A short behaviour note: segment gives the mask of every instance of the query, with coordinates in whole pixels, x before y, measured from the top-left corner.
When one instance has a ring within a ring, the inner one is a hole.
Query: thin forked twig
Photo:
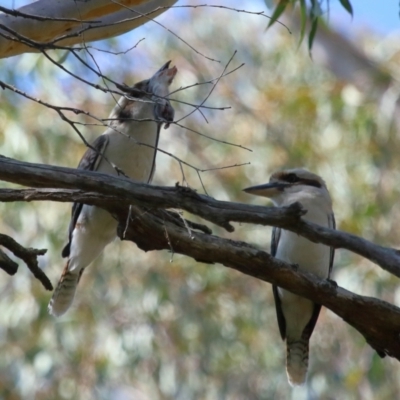
[[[0,244],[6,248],[10,251],[17,257],[23,260],[26,264],[29,269],[32,273],[43,285],[47,290],[53,290],[53,287],[49,279],[43,271],[39,268],[38,263],[37,257],[45,254],[48,251],[45,249],[40,249],[26,248],[21,245],[9,236],[4,234],[0,234]]]
[[[152,22],[157,24],[177,38],[177,39],[181,41],[196,53],[211,61],[220,63],[220,61],[207,56],[200,52],[181,37],[161,23],[149,17],[145,14],[140,13],[140,12],[114,0],[110,0],[114,3],[117,4],[126,9],[131,11]]]
[[[203,4],[201,5],[177,5],[170,7],[173,8],[216,8],[223,9],[240,13],[244,13],[252,15],[264,17],[264,18],[271,19],[271,17],[267,15],[266,15],[264,11],[256,12],[249,11],[244,9],[239,9],[231,7],[219,5],[215,5]],[[289,34],[292,34],[291,30],[288,27],[288,26],[278,20],[276,22],[286,28]]]
[[[119,52],[102,49],[90,45],[86,45],[86,41],[84,48],[87,49],[92,49],[96,51],[105,53],[116,56],[119,55],[123,54],[125,55],[126,54],[137,47],[141,42],[145,40],[145,38],[141,38],[143,39],[138,40],[138,42],[133,46],[124,51],[119,51]]]
[[[253,152],[251,149],[241,145],[230,142],[217,139],[193,129],[185,126],[177,122],[173,122],[173,124],[182,128],[189,131],[211,140],[219,143],[224,144],[231,146],[240,148],[248,151]]]
[[[178,123],[184,119],[191,115],[198,110],[198,108],[202,107],[204,104],[208,99],[210,97],[216,86],[219,82],[223,76],[232,60],[236,54],[237,53],[236,49],[228,61],[223,70],[223,71],[220,76],[216,79],[215,83],[213,83],[212,87],[208,94],[203,100],[200,104],[199,106],[198,106],[193,110],[189,113],[183,117],[176,121]]]
[[[244,62],[237,67],[233,68],[233,69],[225,73],[220,77],[214,78],[210,80],[203,82],[198,82],[194,84],[183,87],[181,87],[170,93],[169,92],[169,96],[176,93],[180,91],[187,90],[187,89],[203,85],[210,84],[211,84],[218,79],[225,77],[235,72],[239,69],[243,67],[245,64]]]

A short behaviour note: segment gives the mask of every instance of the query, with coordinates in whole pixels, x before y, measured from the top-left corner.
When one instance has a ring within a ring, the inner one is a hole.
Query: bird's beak
[[[167,62],[156,72],[161,72],[167,69],[168,69],[169,66],[171,62],[171,60]]]
[[[269,183],[250,187],[243,189],[243,191],[249,194],[265,197],[272,198],[279,194],[279,193],[283,192],[286,187],[290,186],[289,184],[280,182],[272,182],[274,183]]]
[[[171,84],[177,72],[177,70],[176,66],[169,68],[171,61],[167,61],[150,79],[150,82],[151,86],[160,84],[161,81],[166,81],[164,82],[168,85],[167,86]],[[156,83],[156,81],[160,81],[160,82]]]

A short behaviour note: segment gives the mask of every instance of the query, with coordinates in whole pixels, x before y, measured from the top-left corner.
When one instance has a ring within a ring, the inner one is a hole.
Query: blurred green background
[[[394,399],[400,397],[399,362],[389,358],[380,359],[357,332],[329,311],[323,311],[311,340],[310,366],[307,386],[292,390],[285,380],[285,346],[279,335],[270,285],[221,266],[196,263],[187,257],[161,252],[142,253],[133,243],[115,241],[84,274],[74,305],[64,317],[56,319],[46,313],[50,295],[22,264],[13,278],[0,271],[0,399],[115,399],[119,400],[196,399]],[[158,19],[200,52],[221,62],[210,61],[152,22],[128,34],[90,46],[115,52],[124,51],[145,37],[130,53],[116,55],[90,50],[102,72],[117,81],[130,84],[148,77],[169,59],[179,70],[172,89],[217,78],[236,49],[232,67],[245,63],[243,68],[221,79],[206,104],[215,107],[230,106],[229,111],[203,110],[208,122],[197,112],[181,123],[210,137],[250,148],[251,152],[234,146],[222,144],[176,126],[162,132],[160,148],[203,170],[249,162],[245,166],[204,172],[200,176],[209,195],[221,200],[268,204],[262,199],[244,195],[241,188],[266,182],[274,170],[301,165],[323,176],[332,194],[338,227],[384,245],[398,247],[400,239],[398,110],[396,101],[400,92],[396,79],[400,65],[399,34],[380,36],[364,30],[355,36],[356,46],[372,69],[344,76],[334,65],[349,66],[358,53],[334,53],[343,45],[335,35],[331,36],[333,60],[324,59],[324,42],[316,40],[312,60],[305,45],[298,47],[298,33],[290,20],[285,20],[294,33],[276,25],[266,32],[267,18],[220,9],[172,9]],[[25,161],[75,167],[86,149],[75,132],[52,111],[7,91],[0,91],[0,154]],[[0,61],[2,79],[49,103],[80,108],[105,118],[115,103],[113,98],[68,76],[40,55],[28,54]],[[70,204],[39,202],[31,203],[1,204],[0,232],[8,234],[27,247],[48,248],[47,256],[39,258],[43,269],[55,284],[64,265],[59,253],[66,241]],[[365,260],[346,251],[337,251],[334,276],[339,285],[362,295],[375,296],[400,306],[400,292],[397,279]],[[218,234],[269,249],[270,228],[236,224],[233,235],[208,224]],[[154,184],[172,185],[183,180],[179,162],[159,152]],[[172,97],[199,105],[212,87],[208,84],[179,92]],[[68,55],[63,66],[97,83],[102,82]],[[183,166],[188,185],[203,192],[196,170]],[[91,141],[104,130],[85,125],[80,130]],[[177,119],[192,111],[191,107],[174,102]],[[52,57],[62,60],[63,52],[51,52]],[[70,116],[83,122],[94,122],[84,117]],[[260,10],[266,9],[262,2],[256,2]],[[90,56],[80,53],[91,63]]]

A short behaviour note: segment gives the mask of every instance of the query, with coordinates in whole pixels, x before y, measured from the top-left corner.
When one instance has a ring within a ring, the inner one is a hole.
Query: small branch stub
[[[46,254],[47,250],[45,249],[40,249],[26,248],[21,245],[12,238],[4,234],[0,234],[0,244],[6,248],[10,251],[17,257],[23,260],[26,264],[29,269],[35,277],[37,279],[42,283],[46,290],[53,291],[53,287],[49,279],[43,271],[39,268],[37,257]],[[14,261],[14,272],[12,273],[8,272],[5,268],[2,267],[5,271],[11,275],[16,274],[18,266]]]

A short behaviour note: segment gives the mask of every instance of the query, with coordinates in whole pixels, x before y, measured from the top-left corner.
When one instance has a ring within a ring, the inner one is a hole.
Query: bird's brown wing
[[[286,323],[281,304],[281,300],[279,296],[278,289],[277,285],[273,285],[273,292],[275,303],[276,312],[278,323],[280,334],[284,341],[286,337]],[[275,257],[276,255],[279,242],[281,234],[281,229],[274,227],[272,232],[271,245],[271,255]]]
[[[157,123],[157,133],[155,145],[155,149],[154,153],[152,166],[148,181],[145,183],[150,183],[152,180],[155,172],[156,166],[156,158],[158,147],[160,132],[162,125],[165,124],[165,129],[167,129],[174,118],[174,109],[171,105],[169,101],[161,104],[156,103],[153,110],[154,118]]]
[[[286,323],[282,308],[277,286],[273,284],[273,292],[275,303],[277,317],[278,323],[279,328],[282,339],[285,340],[286,336]],[[314,304],[313,313],[308,323],[303,331],[302,336],[303,339],[308,340],[310,337],[315,327],[322,306],[318,304]],[[275,257],[277,250],[281,233],[281,228],[274,228],[272,233],[271,246],[271,255]],[[335,249],[331,247],[330,250],[330,256],[329,273],[328,277],[330,276],[333,266]],[[335,229],[336,227],[335,219],[333,213],[328,215],[328,225],[331,229]]]
[[[82,158],[78,166],[78,169],[93,171],[97,170],[102,159],[107,146],[109,141],[108,135],[101,135],[93,142],[92,147],[87,149]],[[62,251],[62,257],[68,257],[70,253],[70,246],[72,237],[72,233],[75,227],[77,221],[81,212],[83,205],[82,203],[78,203],[74,202],[72,207],[71,218],[69,226],[69,240],[67,244]]]
[[[335,248],[331,247],[330,250],[330,261],[328,278],[330,277],[333,267],[335,251]],[[332,213],[328,215],[328,227],[335,230],[336,229],[336,225],[335,218],[333,213]]]
[[[159,140],[161,127],[162,125],[161,123],[157,123],[156,130],[157,128],[157,133],[156,140],[154,148],[153,162],[152,163],[151,171],[149,175],[149,177],[146,183],[150,184],[152,180],[155,172],[156,166],[156,158],[158,147]]]

